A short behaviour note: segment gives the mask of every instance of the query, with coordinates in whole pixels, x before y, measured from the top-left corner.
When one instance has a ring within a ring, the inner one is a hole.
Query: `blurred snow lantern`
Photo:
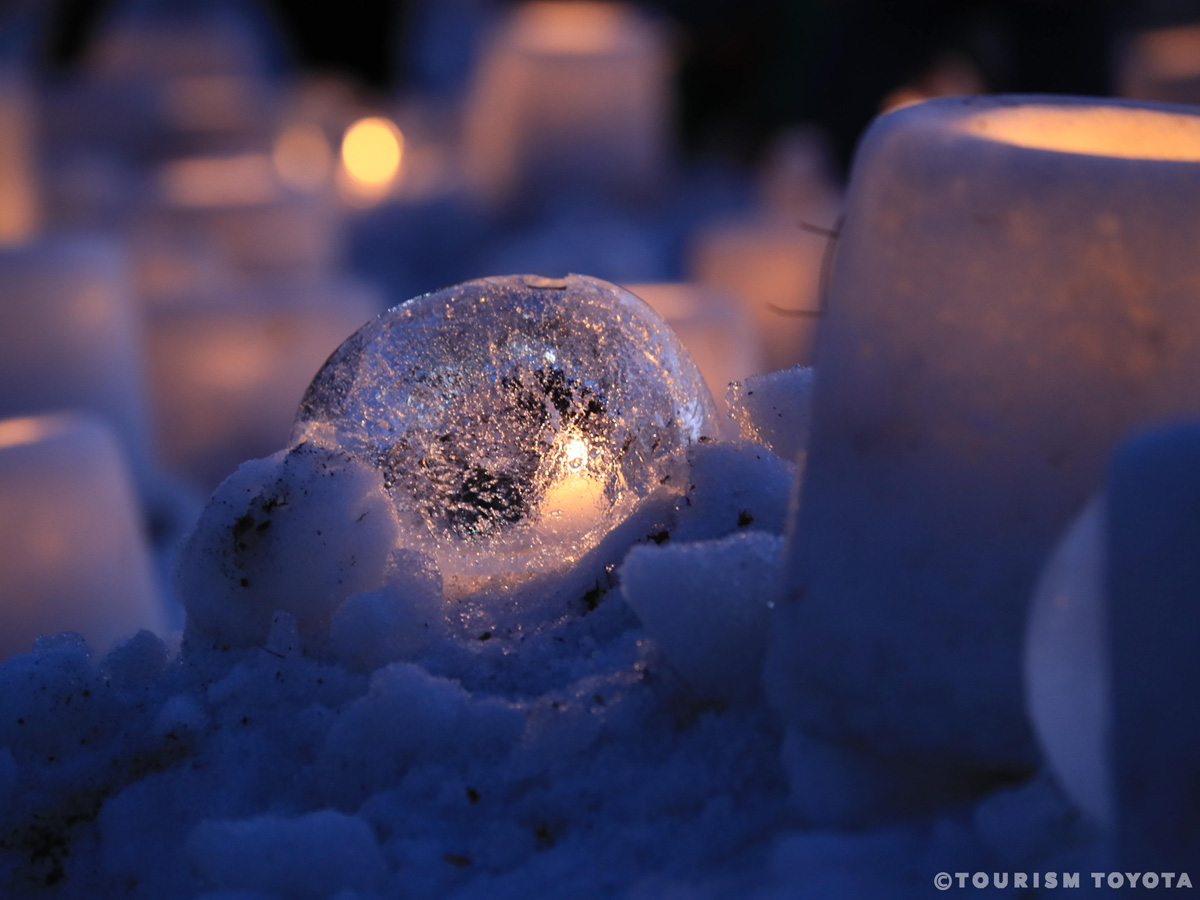
[[[0,71],[0,246],[11,246],[31,240],[40,224],[38,174],[34,148],[35,136],[34,108],[28,87],[20,76]]]
[[[322,190],[328,183],[334,170],[334,157],[332,148],[323,130],[315,123],[299,121],[283,128],[277,136],[273,146],[272,161],[280,181],[289,187],[314,192]]]
[[[775,210],[711,222],[700,229],[690,242],[687,267],[691,280],[729,293],[738,299],[757,330],[765,352],[765,365],[769,371],[797,364],[809,364],[821,312],[822,275],[836,236],[838,209],[835,199],[828,196],[809,205],[804,212]]]
[[[1200,410],[1200,310],[1194,248],[1200,244],[1200,117],[1188,108],[1048,97],[936,99],[879,118],[862,141],[854,167],[815,363],[817,373],[808,467],[787,564],[785,600],[779,607],[768,681],[793,727],[819,737],[924,759],[934,780],[964,771],[1029,765],[1036,755],[1022,700],[1019,674],[1022,625],[1038,568],[1059,533],[1101,482],[1107,458],[1123,433],[1143,422]]]
[[[257,3],[225,0],[124,0],[105,12],[105,18],[88,54],[87,70],[92,76],[107,79],[155,77],[172,78],[238,76],[263,76],[270,70],[272,59],[278,55],[277,40]]]
[[[828,218],[830,208],[836,208],[839,192],[834,175],[833,153],[829,136],[817,125],[798,125],[780,133],[768,147],[758,180],[759,203],[762,207],[776,211],[797,221]]]
[[[41,187],[44,227],[48,232],[59,232],[124,234],[141,182],[139,165],[116,154],[93,147],[69,142],[68,146],[47,147],[47,155],[42,161],[44,176]]]
[[[1066,531],[1043,570],[1032,599],[1025,641],[1025,682],[1028,708],[1035,733],[1055,776],[1079,807],[1097,824],[1110,827],[1115,820],[1111,760],[1112,699],[1107,614],[1106,566],[1107,518],[1104,498],[1094,499]]]
[[[37,636],[71,630],[82,635],[96,652],[104,652],[117,640],[142,628],[161,631],[164,623],[137,502],[122,449],[110,428],[101,420],[81,413],[0,420],[0,571],[0,659],[28,650]]]
[[[72,156],[94,157],[98,153],[110,153],[143,166],[168,157],[192,154],[229,154],[250,146],[257,150],[269,147],[275,124],[276,87],[261,79],[230,76],[198,76],[175,79],[151,73],[126,80],[86,80],[58,85],[47,91],[45,122],[46,141],[55,161]]]
[[[338,172],[338,187],[344,199],[355,205],[369,205],[385,197],[395,186],[401,174],[405,145],[404,136],[391,120],[380,116],[361,118],[350,126],[342,139]]]
[[[286,189],[280,182],[269,154],[243,154],[175,159],[164,164],[158,169],[153,198],[138,213],[134,229],[136,241],[144,234],[157,241],[164,235],[213,240],[229,266],[243,278],[315,278],[333,271],[341,255],[341,219],[335,204],[326,196]]]
[[[1120,96],[1139,100],[1176,102],[1194,104],[1200,101],[1200,23],[1143,31],[1130,37],[1117,62],[1117,88]]]
[[[311,282],[268,282],[229,288],[217,295],[192,295],[175,304],[165,303],[149,312],[149,384],[163,460],[210,489],[246,459],[270,454],[286,441],[297,404],[313,374],[344,338],[380,312],[385,304],[372,288],[342,279]]]
[[[18,250],[0,252],[0,377],[0,416],[14,416],[71,408],[85,409],[105,418],[119,434],[141,488],[148,488],[153,469],[143,374],[142,328],[132,293],[126,256],[117,245],[99,238],[47,238]]]
[[[1026,683],[1030,712],[1049,762],[1077,804],[1115,835],[1117,861],[1124,871],[1193,871],[1200,860],[1200,837],[1195,824],[1194,796],[1185,787],[1195,782],[1200,754],[1200,731],[1189,714],[1200,694],[1200,604],[1200,476],[1200,425],[1190,423],[1157,427],[1130,437],[1114,456],[1105,490],[1068,531],[1043,575],[1031,612],[1027,637]]]
[[[698,370],[671,330],[650,307],[620,287],[573,274],[562,279],[516,276],[481,279],[419,297],[397,306],[350,337],[315,377],[302,403],[291,441],[335,447],[377,468],[403,522],[408,544],[436,558],[450,597],[501,585],[514,587],[542,575],[570,568],[652,496],[673,495],[686,487],[686,446],[715,431],[713,402]]]
[[[363,117],[363,101],[355,84],[340,76],[324,74],[317,76],[310,75],[296,80],[290,85],[277,110],[277,131],[272,144],[272,160],[281,183],[295,190],[326,193],[333,185],[341,141],[347,129],[357,120]]]
[[[465,126],[465,165],[476,190],[488,202],[502,202],[521,192],[585,186],[634,196],[653,189],[662,177],[669,145],[671,64],[666,39],[660,28],[630,5],[592,0],[557,2],[526,2],[514,8],[483,48],[468,103]]]
[[[165,127],[181,136],[178,145],[184,148],[206,149],[206,143],[217,149],[231,145],[265,142],[272,123],[271,107],[276,98],[270,86],[256,78],[212,75],[173,79],[161,86],[161,104]]]
[[[937,97],[967,96],[985,93],[987,89],[980,72],[967,57],[957,54],[946,54],[936,60],[916,78],[890,92],[880,103],[880,112],[889,112]]]
[[[490,271],[584,271],[604,273],[605,278],[621,284],[651,281],[673,270],[674,245],[667,230],[658,223],[641,220],[615,208],[568,201],[556,209],[537,216],[525,228],[511,227],[502,230],[486,244],[478,264]]]
[[[262,11],[252,2],[151,2],[136,0],[119,4],[105,19],[85,61],[86,79],[74,93],[78,100],[94,109],[74,108],[75,117],[93,118],[91,131],[137,155],[212,152],[229,152],[238,146],[267,143],[273,126],[272,110],[278,98],[270,77],[281,54],[277,38]],[[121,138],[123,129],[131,134],[128,140]]]
[[[763,370],[762,355],[758,336],[743,307],[727,294],[690,283],[646,283],[626,285],[629,291],[644,300],[662,316],[684,345],[702,373],[712,394],[723,430],[727,419],[726,393],[731,383]]]
[[[213,236],[198,233],[186,234],[153,231],[143,228],[134,230],[128,245],[135,292],[146,316],[159,308],[209,302],[208,298],[216,297],[237,290],[238,277],[231,271]]]

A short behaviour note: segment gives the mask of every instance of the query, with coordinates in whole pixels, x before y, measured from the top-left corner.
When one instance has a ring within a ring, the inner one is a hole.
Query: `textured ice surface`
[[[480,279],[407,301],[360,329],[335,352],[306,391],[293,434],[293,443],[314,442],[340,449],[378,469],[402,519],[405,543],[433,554],[447,580],[544,571],[572,563],[654,492],[683,490],[686,447],[716,429],[711,396],[692,359],[660,317],[634,295],[603,281],[574,275],[561,279],[521,276]]]

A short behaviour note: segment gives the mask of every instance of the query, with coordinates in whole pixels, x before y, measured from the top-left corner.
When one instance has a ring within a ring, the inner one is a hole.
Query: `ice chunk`
[[[814,373],[813,368],[796,366],[760,376],[752,376],[730,385],[727,394],[728,407],[742,438],[765,445],[781,458],[793,462],[799,462],[807,444]]]
[[[469,580],[519,571],[526,576],[571,565],[661,486],[680,491],[688,445],[717,431],[712,398],[695,364],[662,319],[642,301],[618,286],[575,274],[561,279],[514,275],[477,280],[409,300],[364,326],[337,350],[315,378],[304,396],[292,440],[332,446],[377,468],[407,530],[406,543],[433,555],[446,579],[448,593]]]
[[[398,534],[394,513],[377,472],[341,452],[305,444],[267,459],[246,463],[217,489],[183,552],[178,573],[178,593],[189,614],[185,637],[238,646],[266,642],[274,612],[281,610],[294,616],[302,639],[319,643],[326,640],[331,613],[351,594],[382,587]]]
[[[619,573],[624,596],[663,653],[695,689],[709,696],[724,699],[741,699],[759,692],[768,632],[768,609],[776,590],[782,551],[782,537],[756,532],[736,534],[719,541],[633,548]]]

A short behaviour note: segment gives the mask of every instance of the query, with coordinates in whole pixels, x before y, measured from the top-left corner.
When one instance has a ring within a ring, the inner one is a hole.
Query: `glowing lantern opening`
[[[962,128],[975,136],[1025,148],[1092,156],[1171,161],[1200,161],[1200,121],[1195,116],[1170,113],[1147,109],[1110,106],[1023,106],[994,109],[965,121]]]

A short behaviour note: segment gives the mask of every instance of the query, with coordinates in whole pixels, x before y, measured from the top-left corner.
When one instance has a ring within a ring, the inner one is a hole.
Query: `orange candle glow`
[[[384,117],[368,117],[356,121],[345,133],[341,148],[341,167],[339,171],[339,185],[349,198],[377,199],[387,194],[396,182],[401,172],[404,153],[404,136],[394,123]]]

